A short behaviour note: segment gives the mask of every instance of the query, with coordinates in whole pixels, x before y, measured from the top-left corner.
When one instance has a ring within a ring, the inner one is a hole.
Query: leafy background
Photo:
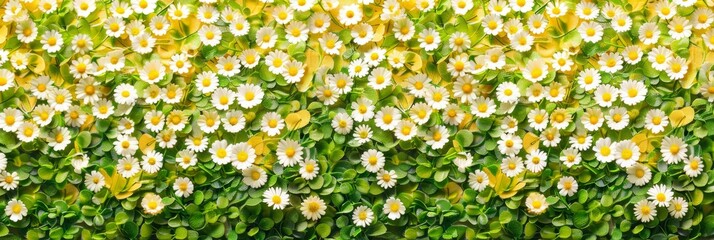
[[[210,154],[199,154],[199,165],[184,171],[171,162],[179,149],[161,149],[168,158],[159,174],[141,174],[126,180],[114,172],[118,157],[113,151],[118,116],[103,120],[91,119],[82,128],[71,128],[73,146],[63,151],[52,151],[43,140],[22,144],[13,133],[0,131],[0,150],[8,156],[8,169],[20,175],[20,187],[14,191],[0,191],[6,201],[17,196],[29,207],[29,215],[17,223],[1,216],[0,234],[17,238],[177,238],[277,239],[282,238],[442,238],[446,239],[481,238],[594,238],[658,239],[707,237],[714,235],[714,173],[711,169],[714,146],[714,118],[711,104],[698,94],[698,86],[708,81],[713,58],[698,37],[676,40],[663,36],[658,44],[671,47],[679,56],[686,57],[691,68],[684,80],[672,80],[643,61],[614,74],[603,74],[603,83],[617,83],[625,79],[644,79],[649,90],[645,101],[630,109],[631,126],[622,131],[595,131],[592,136],[635,140],[644,152],[642,162],[653,168],[653,177],[649,184],[638,188],[626,181],[627,174],[613,163],[605,164],[595,160],[592,151],[582,152],[583,163],[568,169],[556,161],[563,146],[549,149],[549,166],[539,174],[527,173],[508,179],[498,169],[503,156],[495,149],[502,132],[499,126],[503,116],[510,115],[519,120],[519,136],[524,136],[526,148],[538,147],[538,139],[528,135],[526,113],[535,106],[551,111],[559,106],[579,117],[586,108],[596,106],[591,94],[573,86],[566,101],[558,103],[522,104],[509,113],[500,108],[494,118],[476,119],[469,116],[460,126],[448,126],[452,141],[440,150],[431,149],[420,139],[399,142],[392,134],[373,127],[375,140],[359,147],[347,136],[334,133],[329,123],[339,108],[350,109],[349,103],[364,95],[378,105],[408,109],[415,100],[400,83],[414,72],[426,72],[436,85],[449,86],[452,78],[446,68],[447,58],[456,54],[444,44],[434,52],[421,51],[415,38],[402,44],[391,35],[391,25],[379,19],[380,4],[362,6],[366,21],[375,27],[375,43],[385,49],[407,50],[407,67],[393,70],[396,87],[377,91],[366,86],[366,79],[357,79],[354,90],[329,107],[314,99],[314,82],[328,73],[346,71],[346,65],[368,49],[347,43],[338,57],[322,54],[313,35],[307,43],[289,44],[281,38],[275,46],[306,65],[306,77],[298,84],[288,84],[283,77],[271,74],[263,64],[253,71],[244,71],[232,78],[220,77],[220,86],[233,88],[246,81],[262,85],[267,95],[261,105],[246,112],[249,129],[238,134],[217,133],[210,136],[210,140],[225,139],[232,143],[247,141],[257,149],[260,165],[269,170],[267,185],[254,190],[241,183],[241,173],[230,166],[219,166],[210,161]],[[187,74],[169,74],[159,85],[173,82],[187,91],[182,103],[132,107],[126,116],[138,124],[152,107],[165,113],[179,108],[196,120],[200,110],[212,109],[209,98],[190,86],[194,75],[202,69],[214,69],[215,59],[225,54],[234,55],[254,45],[256,28],[275,24],[258,1],[221,1],[215,5],[240,10],[251,23],[251,34],[240,38],[224,32],[220,46],[203,46],[196,33],[201,24],[193,16],[183,21],[172,21],[172,29],[150,55],[126,54],[128,67],[140,66],[149,59],[167,59],[179,50],[193,55],[194,68]],[[634,21],[633,30],[618,35],[608,27],[600,44],[583,43],[575,29],[581,21],[571,13],[551,22],[545,34],[537,35],[533,52],[508,54],[508,65],[521,66],[530,59],[548,57],[561,48],[580,53],[574,57],[577,67],[589,64],[597,54],[616,48],[607,43],[630,45],[637,36],[636,28],[653,16],[649,2],[609,0],[627,11]],[[69,1],[61,1],[57,13],[42,15],[35,2],[24,4],[41,32],[58,29],[67,40],[78,33],[90,34],[96,47],[91,55],[96,61],[113,47],[130,45],[128,38],[107,38],[102,26],[110,0],[97,2],[97,11],[85,18],[77,17]],[[458,30],[469,33],[474,46],[466,53],[476,56],[507,38],[484,35],[479,23],[487,1],[475,1],[474,11],[456,17],[449,1],[438,1],[433,11],[420,13],[410,1],[401,2],[419,31],[428,27],[437,29],[443,38]],[[15,71],[17,84],[24,86],[36,75],[49,75],[57,86],[70,89],[74,86],[67,62],[79,57],[70,50],[52,54],[43,51],[39,41],[22,45],[14,35],[14,25],[4,22],[0,29],[0,43],[5,51],[29,51],[32,59],[28,70]],[[670,217],[662,207],[653,222],[639,223],[633,215],[633,204],[646,197],[646,190],[654,184],[666,184],[690,203],[690,210],[682,220]],[[695,179],[684,176],[681,166],[667,165],[658,159],[659,141],[666,135],[681,136],[705,162],[705,172]],[[295,168],[284,168],[276,163],[274,152],[279,138],[297,139],[320,164],[321,174],[312,181],[303,180]],[[362,151],[374,147],[387,155],[386,168],[397,171],[398,187],[384,191],[358,162]],[[452,161],[462,150],[474,154],[475,164],[470,169],[483,169],[490,174],[492,185],[480,193],[468,187],[467,174],[458,171]],[[83,174],[75,173],[70,156],[83,151],[90,157],[89,169],[101,169],[107,177],[107,188],[95,194],[83,187]],[[490,93],[500,81],[516,81],[522,89],[529,84],[517,70],[488,71],[478,76],[483,93]],[[23,87],[2,92],[0,108],[18,108],[29,114],[38,101]],[[288,118],[289,129],[276,138],[262,134],[256,117],[273,110]],[[309,194],[318,194],[328,205],[327,214],[317,221],[307,221],[296,206]],[[652,134],[643,129],[644,115],[649,109],[661,109],[670,115],[673,125],[663,134]],[[141,92],[148,86],[133,72],[97,75],[106,95],[120,83],[131,83]],[[272,185],[288,189],[292,206],[282,211],[273,210],[262,203],[262,192]],[[139,206],[142,195],[153,191],[162,196],[166,207],[157,217],[144,214]],[[545,214],[535,216],[527,213],[523,202],[529,192],[543,192],[550,206]],[[381,210],[385,199],[395,194],[407,207],[407,214],[397,220],[388,220]],[[352,210],[362,204],[374,209],[377,219],[367,228],[356,227],[351,220]],[[564,175],[575,176],[581,188],[573,197],[561,197],[554,185]],[[195,185],[195,192],[188,198],[175,197],[170,187],[178,176],[189,177]],[[154,148],[154,135],[141,127],[135,132],[143,153]],[[544,83],[573,81],[573,75],[550,72]],[[351,42],[350,30],[333,23],[332,29],[346,43]],[[155,14],[131,16],[144,22],[165,10],[170,2],[160,1]],[[61,114],[57,114],[48,129],[64,125]],[[190,124],[178,134],[179,142],[193,131]],[[295,19],[305,21],[313,12],[295,13]],[[536,1],[535,12],[543,12],[544,1]],[[680,8],[678,14],[688,16],[694,8]],[[575,123],[560,133],[567,136],[575,130]],[[441,123],[435,116],[423,128]],[[191,6],[199,6],[197,1],[176,0]],[[572,10],[577,2],[568,0],[567,4]],[[713,5],[710,1],[699,2],[698,6]],[[311,120],[297,125],[296,119]],[[279,0],[271,5],[288,4]],[[283,28],[275,28],[282,37]],[[90,106],[81,107],[89,114]]]

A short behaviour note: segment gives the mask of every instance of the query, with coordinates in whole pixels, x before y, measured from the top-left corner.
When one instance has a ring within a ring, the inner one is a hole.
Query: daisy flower
[[[669,121],[667,116],[662,110],[658,109],[652,109],[650,110],[649,110],[645,118],[645,128],[649,130],[653,133],[656,134],[664,131],[664,128],[668,126],[669,125]]]
[[[516,84],[511,82],[504,82],[500,84],[499,85],[496,90],[497,99],[501,102],[510,103],[516,103],[520,97],[521,96],[520,91],[520,90]]]
[[[226,140],[218,140],[213,142],[209,151],[211,153],[211,157],[212,161],[219,165],[224,165],[230,162],[232,158],[233,157],[229,155],[233,152],[232,150],[232,146],[230,146]],[[246,159],[248,158],[246,155]]]
[[[265,171],[263,168],[256,166],[251,166],[247,168],[242,170],[242,176],[243,174],[242,182],[252,188],[259,188],[263,186],[267,181],[267,175]]]
[[[491,14],[484,17],[483,18],[481,22],[481,26],[483,27],[483,31],[487,34],[492,35],[497,35],[502,31],[503,27],[503,22],[500,16],[495,14]]]
[[[685,174],[690,177],[693,178],[698,176],[702,173],[704,165],[704,163],[699,156],[691,156],[690,157],[684,160],[684,165],[683,169]]]
[[[643,186],[648,183],[651,179],[652,177],[652,173],[650,169],[647,165],[639,163],[637,163],[627,168],[626,171],[628,175],[627,178],[628,182],[629,182],[637,186]]]
[[[602,38],[604,33],[604,29],[603,28],[599,23],[595,22],[582,22],[578,28],[578,31],[580,35],[585,42],[594,43],[595,43],[599,42]]]
[[[187,169],[192,166],[195,166],[197,162],[197,159],[192,151],[188,150],[181,150],[183,151],[179,151],[176,158],[176,161],[182,169]]]
[[[641,59],[643,55],[643,53],[640,48],[636,45],[632,45],[624,48],[621,54],[623,57],[625,62],[632,65],[637,64]]]
[[[465,113],[460,107],[459,105],[452,103],[451,102],[442,112],[442,119],[446,124],[451,125],[457,125],[461,123],[464,119],[466,114]]]
[[[20,126],[23,123],[24,119],[23,113],[20,110],[12,108],[5,108],[0,114],[0,129],[7,132],[15,132]],[[53,115],[54,110],[50,111]],[[49,116],[49,111],[48,114]]]
[[[517,33],[510,36],[509,39],[512,48],[519,52],[525,52],[530,51],[534,43],[534,37],[529,34],[529,33],[525,31],[521,31]]]
[[[395,171],[393,170],[385,170],[383,169],[378,172],[376,177],[377,179],[377,184],[384,189],[388,189],[393,187],[396,185],[397,181],[397,176]]]
[[[54,151],[59,151],[63,150],[69,145],[71,136],[69,130],[65,127],[60,127],[50,130],[50,131],[45,137],[46,141],[48,142],[48,146],[52,147]]]
[[[474,171],[474,172],[469,174],[468,182],[470,187],[479,192],[484,190],[489,184],[489,180],[488,175],[484,172],[478,169]]]
[[[663,207],[667,207],[669,206],[673,196],[673,193],[670,188],[662,184],[658,184],[653,186],[647,191],[648,197],[648,199],[658,206]]]
[[[276,152],[277,157],[280,164],[287,167],[293,166],[297,164],[303,160],[303,148],[297,141],[290,139],[281,139],[278,144]]]
[[[224,117],[220,120],[223,122],[223,127],[227,132],[234,133],[238,132],[244,128],[246,124],[246,120],[243,116],[243,112],[239,110],[233,110],[235,111],[230,111],[226,113]]]
[[[620,86],[620,95],[624,103],[631,106],[636,104],[644,100],[648,90],[646,86],[642,82],[634,80],[627,80],[622,82]]]
[[[611,22],[611,26],[615,32],[621,33],[622,32],[626,32],[630,30],[632,26],[632,19],[625,13],[620,13],[612,18]]]
[[[680,197],[674,197],[671,201],[671,203],[668,208],[668,210],[671,216],[675,218],[682,218],[688,212],[688,208],[689,204],[688,203],[684,198]]]
[[[657,43],[659,39],[660,33],[659,29],[656,23],[649,22],[645,22],[647,23],[642,24],[639,29],[638,32],[638,39],[645,44],[648,45],[656,44]]]
[[[540,60],[532,60],[527,63],[526,64],[524,69],[522,69],[522,73],[524,78],[534,83],[541,81],[548,75],[548,66],[544,61]]]
[[[501,171],[508,177],[514,177],[521,173],[524,169],[524,165],[522,159],[518,156],[513,155],[505,158],[503,160],[500,167],[501,167]]]
[[[383,168],[385,164],[385,158],[383,153],[377,150],[373,149],[370,149],[366,151],[361,155],[361,162],[368,172],[376,173],[377,172]]]
[[[596,141],[595,144],[592,149],[595,153],[595,158],[599,161],[605,163],[606,163],[610,162],[614,160],[614,156],[612,151],[614,147],[614,146],[610,138],[604,137],[606,138],[601,138]]]
[[[557,187],[559,190],[559,194],[563,196],[572,196],[577,192],[578,188],[578,184],[576,180],[573,177],[569,176],[562,176],[558,182]]]
[[[142,161],[141,163],[142,169],[146,172],[150,174],[156,173],[162,168],[163,164],[163,154],[160,153],[156,151],[152,150],[142,157]]]
[[[141,201],[141,205],[144,210],[145,213],[152,215],[155,215],[160,214],[164,207],[164,203],[162,202],[162,198],[158,195],[154,193],[146,193]],[[146,1],[144,0],[139,0],[142,1]]]
[[[534,173],[538,173],[540,172],[546,167],[547,163],[547,154],[544,152],[538,149],[537,149],[532,152],[526,155],[526,160],[525,164],[527,169],[532,172]]]
[[[529,126],[533,128],[538,131],[541,131],[547,127],[548,123],[548,118],[549,120],[548,113],[543,109],[531,109],[527,116],[529,121]]]
[[[634,205],[634,214],[637,220],[644,222],[648,222],[654,219],[657,213],[656,207],[654,203],[650,202],[646,199],[642,199]]]
[[[528,19],[527,26],[528,24],[529,30],[530,32],[534,34],[540,34],[544,32],[549,22],[548,21],[542,14],[532,14]]]
[[[428,130],[428,131],[424,137],[425,143],[429,146],[434,149],[440,149],[449,141],[448,137],[449,137],[448,129],[447,131],[446,127],[440,125],[436,125]]]
[[[398,219],[405,213],[406,209],[404,205],[401,200],[395,197],[389,197],[385,202],[383,209],[383,213],[388,215],[387,216],[390,220],[394,220]]]
[[[363,124],[355,128],[355,130],[353,136],[359,145],[369,142],[371,139],[373,134],[371,128],[367,125]]]
[[[513,11],[518,12],[525,13],[531,11],[534,6],[534,1],[532,0],[509,0],[509,5]]]
[[[35,140],[39,135],[40,134],[40,130],[38,126],[37,125],[33,123],[28,121],[23,121],[18,127],[16,131],[17,138],[22,142],[31,142]]]
[[[275,187],[271,187],[263,193],[263,202],[267,204],[270,207],[275,210],[280,210],[285,208],[289,203],[289,197],[288,193],[284,190],[280,188]]]
[[[580,18],[586,20],[592,20],[596,18],[599,14],[599,9],[595,3],[589,2],[581,2],[576,5],[575,14]]]
[[[539,215],[543,213],[547,210],[548,206],[548,204],[544,195],[536,192],[533,192],[529,194],[529,195],[526,199],[525,203],[529,213],[537,215]]]
[[[311,180],[315,178],[319,172],[320,168],[318,164],[315,160],[305,160],[299,164],[300,166],[299,172],[302,178],[306,180]]]
[[[372,210],[365,206],[358,206],[353,212],[353,214],[352,219],[356,226],[361,227],[365,227],[369,226],[372,222],[374,218],[374,214]]]
[[[8,202],[5,208],[5,213],[9,218],[12,222],[17,222],[23,219],[27,214],[28,210],[26,206],[21,200],[16,199],[18,198],[14,198]]]
[[[264,114],[261,121],[261,131],[265,132],[269,136],[274,136],[280,134],[281,130],[285,127],[285,123],[281,116],[278,113],[274,112],[269,112],[265,114]]]
[[[640,149],[636,144],[629,140],[624,141],[620,142],[615,146],[614,158],[615,157],[617,164],[624,168],[627,168],[632,166],[639,160],[640,156]]]
[[[326,213],[326,206],[324,201],[317,196],[310,196],[305,199],[301,204],[300,210],[303,216],[304,216],[309,220],[313,221],[318,220]]]
[[[96,171],[90,171],[92,172],[86,174],[84,177],[84,182],[87,188],[88,189],[96,193],[103,189],[105,185],[105,179],[103,175],[100,172]]]
[[[604,116],[602,112],[599,108],[590,108],[585,111],[585,112],[581,117],[581,122],[587,131],[595,131],[601,128],[605,120]]]
[[[571,148],[569,148],[562,151],[562,154],[559,159],[566,167],[570,168],[580,163],[582,159],[580,153],[577,149]]]
[[[320,38],[318,40],[323,51],[328,54],[331,55],[338,55],[342,46],[343,43],[336,34],[329,32],[327,33],[326,33]]]
[[[173,189],[176,196],[184,197],[188,197],[193,193],[194,187],[194,186],[190,179],[185,177],[180,177],[175,180],[175,181],[173,185]]]
[[[449,39],[449,48],[455,50],[453,51],[462,52],[467,49],[471,46],[471,41],[469,37],[466,33],[462,32],[454,32]]]
[[[608,73],[614,73],[621,70],[623,68],[622,64],[623,64],[622,58],[618,53],[614,52],[607,52],[602,54],[601,53],[598,63],[600,66],[600,71],[602,71]]]
[[[522,145],[522,140],[519,136],[511,134],[506,134],[502,135],[500,140],[497,142],[499,150],[502,154],[507,155],[516,155],[519,153],[523,146]]]
[[[559,130],[553,127],[550,127],[545,130],[540,134],[540,138],[543,143],[546,147],[555,147],[559,144],[561,140]]]
[[[685,74],[687,74],[688,68],[688,64],[686,59],[684,58],[678,57],[674,57],[667,61],[667,66],[666,72],[668,77],[674,80],[678,80],[684,78]]]
[[[138,161],[135,158],[131,157],[124,157],[117,162],[116,168],[118,172],[121,176],[125,178],[129,178],[135,175],[141,171],[141,168]]]
[[[687,158],[687,149],[688,145],[680,138],[672,136],[665,136],[661,143],[660,151],[662,155],[663,160],[668,164],[676,164],[683,160]]]
[[[557,129],[561,130],[567,128],[570,123],[572,120],[570,115],[565,109],[561,108],[556,108],[550,115],[550,121],[551,125]]]
[[[672,39],[677,40],[681,39],[688,38],[691,36],[692,32],[692,26],[687,18],[680,16],[676,16],[668,23],[669,32],[668,32]]]
[[[13,190],[17,188],[19,184],[19,180],[20,180],[17,173],[15,172],[3,172],[1,173],[0,174],[0,179],[2,179],[2,181],[0,181],[0,187],[1,187],[6,191],[8,191]]]

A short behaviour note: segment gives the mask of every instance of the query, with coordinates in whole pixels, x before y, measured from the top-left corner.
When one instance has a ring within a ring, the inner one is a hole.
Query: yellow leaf
[[[375,42],[380,42],[383,38],[385,31],[386,28],[384,24],[380,24],[375,28],[375,32],[372,41]]]
[[[697,69],[701,67],[704,62],[703,55],[701,48],[693,46],[689,48],[688,69],[683,79],[679,80],[681,85],[684,89],[690,89],[696,82],[696,77],[698,72]]]
[[[30,63],[34,65],[34,67],[30,69],[35,73],[40,74],[44,72],[46,67],[46,65],[44,59],[40,56],[35,54],[31,54],[29,59]]]
[[[63,190],[62,189],[64,199],[68,204],[72,204],[75,202],[79,195],[79,191],[78,190],[74,185],[70,184],[66,184]]]
[[[266,135],[262,132],[261,132],[257,134],[256,134],[247,141],[247,143],[251,145],[255,150],[256,151],[256,155],[262,155],[264,152],[265,147],[265,143],[263,137]]]
[[[463,191],[461,187],[457,184],[453,182],[449,182],[445,187],[444,189],[446,197],[450,200],[450,202],[455,204],[459,202],[463,194]]]
[[[670,121],[673,127],[680,127],[688,124],[693,121],[694,117],[694,112],[693,108],[688,106],[681,109],[672,111],[669,116]]]
[[[539,141],[539,137],[534,134],[530,132],[529,132],[524,136],[523,141],[523,147],[527,153],[530,153],[535,150],[538,149],[540,140]]]
[[[633,137],[631,141],[637,145],[642,153],[647,152],[653,151],[654,147],[651,143],[651,136],[647,134],[648,133],[643,131],[639,133],[634,136]]]
[[[4,26],[0,27],[0,44],[4,43],[7,39],[7,36],[8,30],[7,26]]]
[[[143,134],[139,139],[139,149],[145,154],[153,150],[155,146],[156,141],[155,138],[148,134]]]
[[[300,111],[293,113],[288,114],[288,115],[285,120],[286,125],[289,130],[292,130],[299,129],[305,126],[309,123],[311,118],[310,113],[306,110],[300,110]]]

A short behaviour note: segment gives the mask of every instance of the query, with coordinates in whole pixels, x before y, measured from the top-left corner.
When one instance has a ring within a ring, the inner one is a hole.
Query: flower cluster
[[[183,236],[197,234],[256,237],[276,236],[361,238],[366,236],[497,237],[503,234],[534,236],[537,223],[542,239],[555,228],[568,224],[592,236],[623,236],[636,221],[632,237],[648,238],[651,233],[689,234],[675,229],[714,219],[698,207],[712,202],[711,164],[714,122],[714,56],[714,12],[707,1],[687,0],[628,1],[440,0],[338,0],[180,1],[9,0],[2,3],[0,33],[0,179],[6,215],[14,233],[28,234],[60,226],[43,220],[69,210],[77,213],[62,218],[106,231],[104,237],[137,237],[138,225],[126,222],[127,216],[144,219],[141,234],[152,227]],[[75,226],[64,230],[65,239],[80,230]],[[569,237],[571,227],[558,229],[561,237]],[[477,232],[472,226],[490,227],[492,232]],[[48,199],[63,199],[64,204],[50,204]],[[106,218],[115,221],[102,227]]]

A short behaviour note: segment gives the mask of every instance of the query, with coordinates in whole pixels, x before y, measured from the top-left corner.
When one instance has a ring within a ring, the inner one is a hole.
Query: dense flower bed
[[[714,137],[714,54],[714,2],[707,0],[606,1],[542,0],[260,0],[97,1],[93,0],[5,0],[0,10],[0,210],[0,235],[31,239],[48,238],[304,239],[431,238],[458,239],[491,238],[658,239],[711,237],[714,233],[714,173],[711,169]]]

